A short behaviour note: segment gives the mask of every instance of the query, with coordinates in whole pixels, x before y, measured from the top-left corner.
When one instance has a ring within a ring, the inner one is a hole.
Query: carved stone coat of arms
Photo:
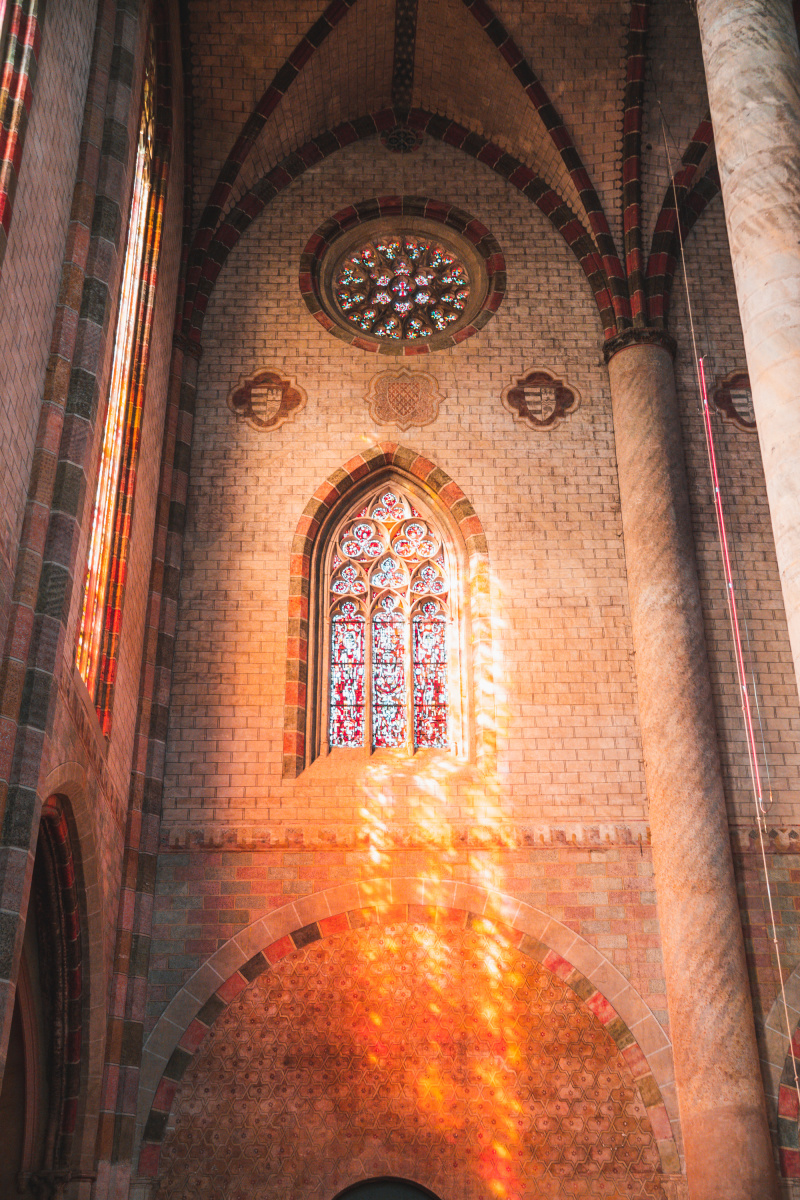
[[[552,428],[566,415],[574,410],[580,401],[578,391],[547,370],[539,369],[530,371],[502,391],[501,398],[503,405],[516,419],[534,429],[543,430]]]

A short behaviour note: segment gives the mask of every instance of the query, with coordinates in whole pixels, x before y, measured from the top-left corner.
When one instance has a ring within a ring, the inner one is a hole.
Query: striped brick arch
[[[674,1177],[681,1172],[672,1126],[677,1119],[673,1083],[671,1047],[659,1023],[634,988],[595,948],[561,923],[515,898],[470,884],[447,881],[400,878],[348,883],[299,899],[259,919],[221,947],[192,977],[173,999],[150,1036],[143,1052],[139,1113],[142,1130],[138,1170],[141,1179],[156,1179],[168,1120],[179,1083],[215,1021],[248,985],[290,955],[316,941],[370,925],[412,924],[476,929],[532,958],[563,981],[595,1017],[620,1050],[644,1106],[659,1149],[662,1174]]]
[[[283,777],[295,778],[309,762],[306,722],[309,669],[309,631],[312,565],[315,546],[325,521],[355,486],[372,476],[391,473],[419,483],[451,519],[463,541],[468,561],[468,582],[475,682],[484,709],[491,701],[491,646],[489,592],[488,549],[483,527],[471,503],[455,482],[430,460],[401,444],[382,442],[350,459],[319,486],[302,513],[291,546],[283,754]],[[486,730],[478,747],[479,758],[490,752],[491,731]]]
[[[376,136],[394,127],[402,115],[390,107],[345,122],[316,136],[282,160],[237,201],[224,216],[213,234],[209,234],[205,256],[195,269],[197,279],[184,310],[183,332],[191,341],[200,342],[205,314],[213,288],[230,252],[250,225],[276,197],[311,167],[352,143]],[[584,225],[561,196],[530,167],[489,140],[455,121],[416,107],[404,116],[407,124],[419,133],[460,150],[487,166],[516,188],[547,217],[572,252],[585,274],[597,305],[606,340],[617,334],[617,323],[605,265]],[[398,197],[386,197],[387,201],[397,202]]]
[[[771,1126],[777,1135],[781,1173],[784,1178],[800,1179],[800,1143],[798,1125],[800,1118],[800,1102],[795,1083],[795,1068],[800,1079],[800,965],[785,980],[785,994],[790,1021],[793,1025],[791,1040],[787,1034],[786,1020],[782,996],[779,992],[765,1020],[762,1041],[762,1068]]]

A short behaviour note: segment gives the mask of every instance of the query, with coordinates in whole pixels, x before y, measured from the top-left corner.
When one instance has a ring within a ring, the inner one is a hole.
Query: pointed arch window
[[[110,733],[112,692],[115,675],[145,389],[167,175],[169,139],[157,137],[157,81],[155,35],[151,25],[147,42],[134,179],[116,325],[110,384],[92,515],[86,572],[76,654],[76,666],[96,706],[104,734]]]
[[[375,492],[341,523],[330,543],[326,563],[329,664],[327,695],[327,739],[329,747],[419,748],[448,748],[452,743],[448,687],[455,647],[452,626],[450,554],[440,529],[405,490],[393,484]]]

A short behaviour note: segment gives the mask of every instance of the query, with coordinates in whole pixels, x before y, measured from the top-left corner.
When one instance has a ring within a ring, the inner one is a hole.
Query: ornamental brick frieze
[[[510,850],[558,846],[602,848],[621,846],[649,847],[650,831],[646,822],[633,822],[627,825],[607,824],[591,825],[575,822],[560,826],[540,825],[451,825],[428,831],[416,825],[387,827],[382,834],[383,849],[499,849]],[[336,825],[312,827],[212,824],[199,825],[182,823],[162,828],[162,847],[172,849],[197,848],[254,849],[361,847],[369,850],[372,834],[363,826]]]
[[[438,390],[437,379],[426,373],[403,368],[396,371],[385,371],[373,377],[365,398],[369,406],[370,415],[375,423],[381,425],[395,424],[403,431],[412,426],[424,426],[436,420],[443,397]]]
[[[548,370],[539,368],[529,371],[502,391],[501,398],[504,407],[511,413],[515,420],[535,430],[548,430],[553,428],[568,414],[576,409],[581,399],[577,390]]]
[[[730,422],[743,431],[753,433],[757,431],[749,375],[747,371],[738,370],[730,373],[719,380],[713,394],[713,402],[716,409],[726,421]]]
[[[283,375],[275,368],[264,368],[256,371],[231,390],[227,399],[228,406],[238,419],[245,421],[254,428],[261,430],[275,430],[288,421],[294,419],[307,404],[307,396],[304,390],[298,386],[293,378]]]

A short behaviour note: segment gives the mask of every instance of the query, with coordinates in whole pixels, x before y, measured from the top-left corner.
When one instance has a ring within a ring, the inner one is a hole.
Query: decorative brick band
[[[498,242],[482,223],[460,208],[431,199],[417,196],[395,195],[360,202],[338,212],[319,226],[309,240],[301,257],[299,285],[302,297],[310,313],[332,335],[362,350],[409,357],[431,354],[431,349],[423,338],[409,343],[386,338],[380,345],[373,339],[361,337],[355,328],[349,331],[337,325],[324,310],[320,279],[322,263],[330,246],[340,234],[376,217],[421,217],[438,222],[462,235],[471,243],[484,263],[488,278],[486,293],[480,309],[470,323],[445,339],[445,345],[457,345],[484,327],[501,305],[506,291],[506,263]],[[442,344],[440,334],[435,345],[440,349]]]
[[[625,269],[630,297],[631,315],[634,325],[647,325],[647,315],[645,281],[645,268],[642,239],[642,165],[641,152],[648,15],[648,0],[632,0],[630,8],[625,95],[624,96],[622,174],[623,227]]]
[[[298,900],[254,923],[225,945],[192,977],[166,1010],[145,1046],[142,1074],[150,1089],[140,1097],[140,1117],[145,1121],[139,1160],[139,1175],[153,1180],[158,1174],[161,1149],[177,1087],[210,1028],[226,1008],[253,981],[293,952],[321,939],[365,927],[401,923],[481,929],[537,961],[567,984],[615,1042],[632,1076],[658,1144],[664,1174],[679,1174],[680,1166],[670,1116],[661,1090],[672,1081],[662,1062],[670,1046],[656,1019],[629,983],[601,954],[571,930],[518,900],[470,884],[414,879],[395,879],[346,884]],[[658,1064],[648,1062],[645,1045]]]
[[[395,473],[420,483],[449,515],[462,539],[468,556],[473,656],[476,674],[475,682],[485,699],[491,694],[490,661],[491,644],[489,598],[488,548],[482,525],[472,505],[454,481],[430,460],[410,449],[391,442],[378,444],[349,460],[319,486],[301,514],[291,547],[283,757],[283,777],[296,777],[307,764],[306,711],[308,681],[310,594],[312,557],[318,535],[329,514],[340,504],[353,488],[371,475]],[[492,747],[482,745],[478,754],[488,752]]]

